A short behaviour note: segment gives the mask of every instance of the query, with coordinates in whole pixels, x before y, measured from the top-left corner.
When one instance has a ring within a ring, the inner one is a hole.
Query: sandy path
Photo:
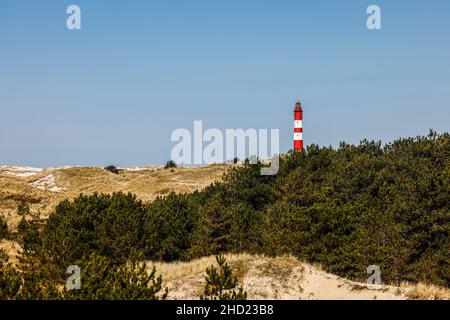
[[[381,286],[380,289],[369,289],[366,284],[353,282],[334,275],[327,273],[312,266],[305,264],[304,277],[301,284],[303,291],[299,299],[311,299],[340,300],[372,300],[376,299],[381,300],[399,300],[406,299],[401,289],[399,288],[388,286]]]

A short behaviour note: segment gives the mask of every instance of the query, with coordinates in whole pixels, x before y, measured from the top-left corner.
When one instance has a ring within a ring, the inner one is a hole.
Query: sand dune
[[[128,168],[122,168],[118,175],[97,167],[79,167],[41,168],[6,166],[0,166],[0,215],[4,216],[12,231],[15,231],[20,218],[16,213],[17,206],[23,201],[29,204],[33,212],[39,212],[41,218],[45,219],[61,200],[76,198],[79,194],[108,193],[121,191],[126,193],[131,192],[144,201],[149,201],[158,196],[164,195],[173,191],[179,193],[188,193],[201,189],[215,181],[220,180],[223,174],[230,166],[225,164],[191,168],[182,167],[170,169],[165,169],[160,166],[151,166]]]
[[[289,300],[394,300],[417,299],[450,299],[450,290],[430,285],[422,284],[414,285],[404,284],[400,287],[383,285],[375,290],[364,283],[354,282],[326,272],[318,266],[314,266],[289,256],[272,258],[258,255],[240,254],[228,254],[226,256],[233,271],[238,277],[241,284],[248,294],[248,299]],[[168,299],[198,299],[203,292],[205,280],[205,268],[215,264],[215,257],[205,257],[189,262],[159,263],[148,265],[149,270],[155,264],[158,273],[162,275],[165,287],[169,290]]]

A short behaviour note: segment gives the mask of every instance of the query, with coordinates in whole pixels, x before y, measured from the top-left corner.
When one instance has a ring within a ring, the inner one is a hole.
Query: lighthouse
[[[303,113],[300,101],[297,101],[294,111],[294,151],[299,152],[301,152],[303,148],[303,126],[302,128]]]

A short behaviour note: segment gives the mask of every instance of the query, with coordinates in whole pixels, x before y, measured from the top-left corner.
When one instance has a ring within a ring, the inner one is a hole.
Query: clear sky
[[[169,141],[172,130],[179,128],[193,129],[193,120],[202,120],[205,128],[280,128],[281,152],[292,148],[293,106],[298,98],[304,103],[304,144],[338,145],[340,141],[355,143],[364,138],[389,142],[396,138],[424,134],[432,127],[439,132],[449,131],[450,117],[450,0],[336,1],[193,0],[189,1],[46,1],[0,0],[0,164],[40,166],[75,165],[115,165],[126,166],[163,163],[170,158],[170,152],[175,143]],[[372,4],[380,5],[382,15],[382,30],[369,31],[366,26],[367,7]],[[80,5],[82,14],[82,30],[68,30],[66,8],[72,4]]]

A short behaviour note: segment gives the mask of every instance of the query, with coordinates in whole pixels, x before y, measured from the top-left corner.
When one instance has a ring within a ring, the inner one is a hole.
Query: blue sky
[[[400,137],[427,134],[429,127],[441,132],[449,130],[450,116],[450,5],[449,0],[345,1],[211,1],[46,1],[0,0],[0,164],[43,166],[70,165],[115,165],[126,166],[166,162],[174,145],[170,140],[171,131],[178,128],[193,129],[193,120],[202,120],[205,128],[280,128],[280,149],[285,152],[292,147],[292,113],[295,101],[301,98],[304,109],[304,139],[306,144],[338,145],[340,141],[355,143],[364,138],[388,142]],[[382,30],[369,31],[366,26],[366,8],[372,4],[380,5],[382,14]],[[66,29],[66,8],[72,4],[80,5],[82,13],[82,30]]]

